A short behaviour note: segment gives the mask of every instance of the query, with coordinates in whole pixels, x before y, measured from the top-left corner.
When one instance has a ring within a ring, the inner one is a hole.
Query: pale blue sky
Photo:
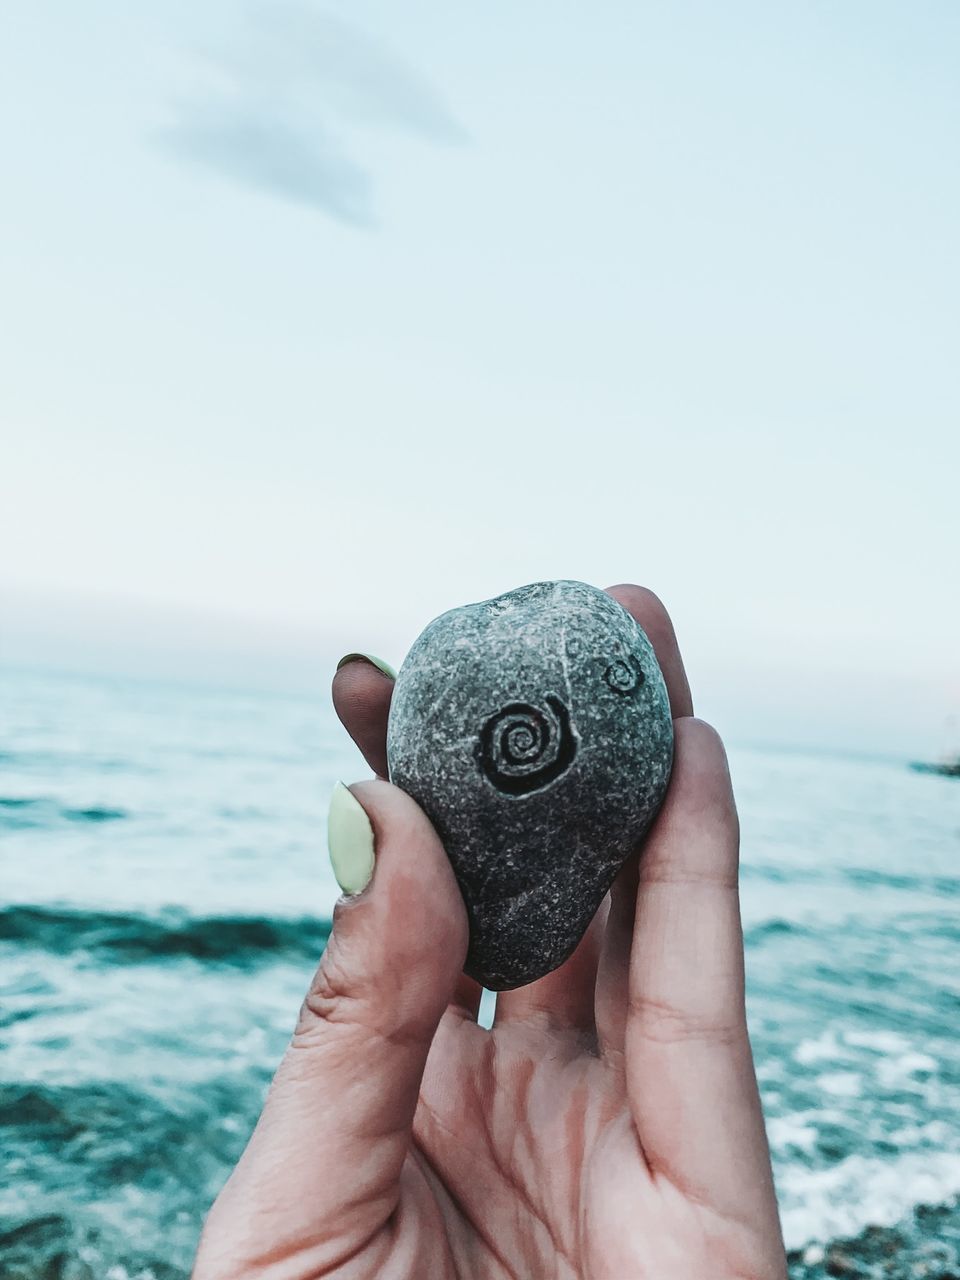
[[[435,612],[541,577],[646,581],[672,607],[704,710],[735,736],[913,751],[935,750],[946,714],[959,710],[960,393],[960,6],[951,1],[822,0],[818,3],[505,3],[225,3],[7,0],[0,13],[0,337],[1,341],[0,580],[8,656],[81,664],[188,665],[191,647],[280,680],[321,669],[342,647],[369,647],[395,659]]]

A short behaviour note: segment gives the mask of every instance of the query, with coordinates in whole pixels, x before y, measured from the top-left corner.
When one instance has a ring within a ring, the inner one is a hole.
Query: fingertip
[[[725,748],[717,731],[704,721],[691,717],[675,721],[675,746],[672,773],[664,803],[644,846],[640,867],[641,884],[659,880],[715,880],[731,886],[736,886],[739,848],[739,824]]]
[[[369,653],[357,651],[348,653],[341,658],[336,666],[338,671],[351,664],[360,663],[371,666],[377,670],[389,680],[395,681],[397,677],[397,672],[386,660]]]
[[[672,620],[663,602],[652,590],[635,584],[623,583],[605,589],[615,599],[630,613],[643,629],[653,646],[668,689],[672,715],[676,718],[693,716],[692,696]]]
[[[614,597],[635,616],[639,613],[652,618],[658,613],[669,622],[669,616],[665,606],[659,596],[650,589],[633,583],[620,583],[606,588],[606,593]]]
[[[375,854],[373,878],[367,892],[361,896],[376,900],[376,912],[398,948],[397,959],[401,961],[409,942],[419,953],[423,947],[423,932],[428,932],[437,952],[458,956],[458,972],[465,958],[468,935],[466,911],[453,870],[431,821],[411,796],[385,780],[354,783],[349,790],[366,813],[373,829]]]
[[[374,871],[374,832],[366,811],[348,787],[338,780],[331,797],[328,814],[328,851],[333,872],[342,891],[349,896],[357,895],[367,887]]]
[[[672,779],[676,777],[678,787],[733,809],[734,801],[728,756],[722,739],[716,728],[700,718],[690,716],[676,720],[674,724],[675,741]]]
[[[378,849],[387,843],[404,848],[422,845],[425,857],[433,857],[437,850],[446,862],[436,831],[424,811],[408,793],[383,778],[352,783],[349,789],[366,812],[374,829]]]
[[[339,718],[373,770],[380,777],[387,777],[386,733],[394,682],[369,661],[352,661],[336,669],[332,684],[332,696],[334,708]]]

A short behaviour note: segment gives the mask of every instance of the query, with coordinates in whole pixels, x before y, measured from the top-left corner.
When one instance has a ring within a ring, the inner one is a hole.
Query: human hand
[[[207,1218],[193,1280],[575,1280],[785,1280],[786,1265],[743,1004],[743,953],[737,887],[738,825],[723,748],[714,730],[693,718],[690,694],[670,620],[657,598],[639,587],[610,589],[649,634],[665,675],[675,719],[676,753],[669,793],[639,859],[629,861],[575,954],[561,968],[525,988],[499,994],[492,1031],[476,1024],[480,988],[461,974],[467,943],[466,913],[449,863],[427,818],[411,799],[382,779],[352,788],[372,827],[377,858],[370,887],[336,905],[333,931],[249,1146]],[[385,731],[393,682],[369,663],[352,663],[336,673],[334,705],[379,779],[386,775]]]

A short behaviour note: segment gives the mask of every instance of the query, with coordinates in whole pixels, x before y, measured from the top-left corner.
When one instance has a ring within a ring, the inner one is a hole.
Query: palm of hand
[[[579,1032],[509,1025],[489,1035],[465,1019],[446,1026],[428,1062],[413,1132],[414,1142],[403,1171],[399,1210],[384,1239],[371,1242],[370,1275],[398,1280],[468,1280],[524,1280],[546,1277],[568,1280],[694,1280],[775,1275],[768,1264],[773,1251],[750,1225],[724,1216],[648,1165],[626,1093],[622,1062],[598,1057],[595,1046]]]

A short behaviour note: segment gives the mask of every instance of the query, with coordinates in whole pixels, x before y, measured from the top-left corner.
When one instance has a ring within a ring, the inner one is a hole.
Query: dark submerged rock
[[[491,989],[508,989],[536,980],[562,963],[574,950],[623,862],[643,838],[664,797],[672,764],[673,730],[666,687],[649,639],[628,612],[608,594],[577,581],[535,583],[486,601],[450,611],[432,622],[415,642],[397,677],[388,727],[387,752],[391,780],[417,800],[437,829],[457,876],[470,919],[470,942],[465,971]]]

